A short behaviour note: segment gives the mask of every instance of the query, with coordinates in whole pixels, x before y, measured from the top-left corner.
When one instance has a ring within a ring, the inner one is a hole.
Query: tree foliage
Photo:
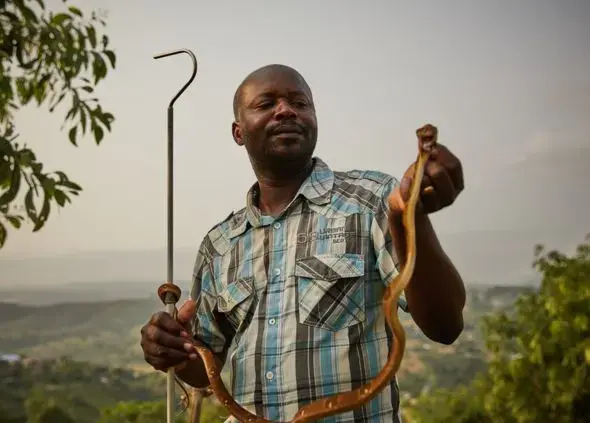
[[[27,418],[27,423],[74,423],[75,421],[64,409],[57,405],[53,398],[45,396],[45,394],[42,389],[36,388],[31,391],[25,403]]]
[[[587,423],[590,413],[590,295],[590,236],[586,242],[579,245],[575,253],[569,256],[555,250],[544,253],[542,245],[537,247],[534,265],[543,277],[539,290],[520,297],[513,308],[493,314],[485,319],[484,329],[489,356],[488,371],[467,387],[430,393],[420,399],[413,413],[414,421],[421,423],[448,421],[459,423],[489,422],[516,423]]]
[[[166,403],[162,401],[154,402],[144,402],[130,401],[128,402],[120,402],[114,406],[103,409],[101,413],[101,417],[98,423],[159,423],[166,420]],[[178,417],[176,423],[184,423],[185,419]]]
[[[14,116],[21,107],[34,104],[38,107],[46,107],[51,114],[59,108],[65,113],[62,129],[66,131],[70,142],[76,146],[82,135],[91,134],[98,145],[103,139],[106,131],[110,131],[115,117],[103,109],[94,93],[96,87],[116,65],[116,56],[110,45],[108,36],[100,32],[99,28],[106,25],[104,18],[94,10],[88,17],[75,6],[67,5],[64,10],[57,13],[47,10],[43,0],[0,0],[0,248],[5,244],[9,225],[17,230],[27,218],[32,224],[35,232],[43,227],[49,216],[52,206],[62,207],[71,200],[71,195],[78,195],[82,188],[61,171],[47,171],[32,150],[25,142],[19,141]]]
[[[104,408],[101,413],[101,417],[98,423],[160,423],[166,420],[166,404],[164,401],[150,402],[141,402],[131,401],[129,402],[120,402],[112,407]],[[225,420],[227,413],[225,409],[220,405],[206,399],[203,403],[200,419],[200,423],[219,423]],[[189,416],[186,414],[180,414],[175,418],[176,423],[187,423]]]

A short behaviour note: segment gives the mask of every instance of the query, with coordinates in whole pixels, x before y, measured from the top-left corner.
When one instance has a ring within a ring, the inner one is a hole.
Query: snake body
[[[419,152],[414,168],[414,174],[410,188],[410,194],[402,214],[402,222],[405,232],[406,255],[400,272],[386,287],[383,297],[383,306],[386,322],[393,334],[394,341],[384,368],[370,382],[359,388],[320,399],[301,407],[289,423],[308,423],[333,415],[349,411],[362,406],[379,394],[390,382],[399,370],[405,349],[406,339],[405,332],[398,316],[397,309],[398,300],[412,278],[416,261],[416,232],[415,221],[416,207],[419,200],[425,167],[433,148],[437,142],[438,132],[436,127],[428,124],[416,130]],[[278,423],[258,416],[248,411],[235,401],[226,388],[221,377],[221,367],[217,365],[214,354],[204,346],[195,344],[194,348],[203,361],[210,383],[210,388],[229,413],[243,423]],[[395,220],[390,213],[389,220],[389,232],[393,233]]]

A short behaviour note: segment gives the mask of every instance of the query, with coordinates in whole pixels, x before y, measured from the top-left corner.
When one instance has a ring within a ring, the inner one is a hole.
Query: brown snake
[[[289,423],[306,423],[355,409],[365,404],[372,399],[387,386],[399,370],[405,349],[405,332],[398,316],[397,309],[398,300],[412,278],[416,260],[416,239],[415,214],[420,194],[425,166],[437,141],[438,129],[428,123],[416,131],[419,152],[414,169],[414,175],[410,188],[410,195],[402,215],[402,221],[405,231],[406,255],[401,270],[386,288],[383,297],[383,308],[387,324],[393,332],[394,341],[385,366],[372,381],[357,389],[323,398],[301,407]],[[277,423],[251,413],[236,402],[227,390],[221,378],[222,368],[217,365],[214,354],[204,346],[194,344],[194,348],[203,361],[213,393],[229,412],[233,416],[243,423]],[[389,232],[393,233],[393,218],[389,215]],[[433,189],[429,186],[426,190]]]

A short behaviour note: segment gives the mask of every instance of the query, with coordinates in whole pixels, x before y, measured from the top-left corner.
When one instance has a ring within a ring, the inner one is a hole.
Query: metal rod
[[[174,125],[174,104],[176,101],[194,80],[197,72],[197,61],[195,56],[191,50],[185,49],[181,49],[155,55],[153,59],[158,59],[184,53],[188,54],[192,58],[193,68],[192,73],[189,79],[171,100],[168,107],[167,120],[167,225],[167,270],[166,283],[170,284],[174,284],[173,254],[174,238],[174,210],[173,206],[174,194]],[[167,373],[167,423],[174,423],[175,399],[175,379],[174,368],[170,368]],[[169,293],[165,301],[166,306],[166,310],[170,315],[174,315],[178,298],[173,298],[173,295]]]

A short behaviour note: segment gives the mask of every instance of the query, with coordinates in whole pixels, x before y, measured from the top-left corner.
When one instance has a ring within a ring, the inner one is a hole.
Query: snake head
[[[434,126],[430,124],[426,124],[416,130],[416,134],[418,138],[419,149],[420,151],[431,152],[435,146],[437,142],[438,133],[438,129]]]

